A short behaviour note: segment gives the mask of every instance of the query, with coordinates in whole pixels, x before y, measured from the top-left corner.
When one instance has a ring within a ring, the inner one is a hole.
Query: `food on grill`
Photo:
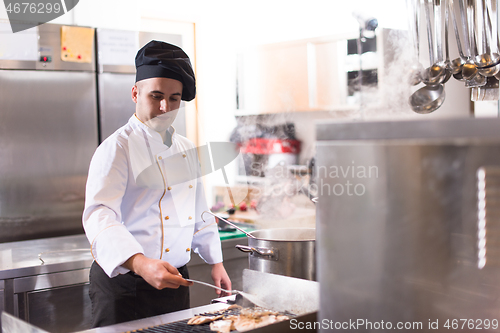
[[[243,308],[238,305],[233,305],[225,310],[225,314],[221,315],[212,313],[208,314],[195,316],[188,321],[188,325],[199,325],[210,322],[210,330],[225,333],[236,330],[240,332],[244,332],[277,322],[290,319],[290,317],[277,312],[257,307],[251,308]],[[231,313],[227,313],[228,309]]]
[[[200,325],[206,323],[212,322],[216,320],[220,319],[224,316],[223,315],[215,316],[205,316],[199,315],[194,317],[193,317],[186,323],[189,325]]]
[[[271,315],[276,315],[280,314],[278,312],[265,309],[256,307],[254,308],[245,308],[241,310],[240,315],[240,316],[245,317],[256,319],[264,316]]]
[[[243,308],[243,307],[237,304],[234,304],[230,306],[225,310],[241,309]]]
[[[236,330],[240,332],[243,332],[255,329],[261,327],[266,326],[273,323],[290,319],[286,316],[275,315],[271,314],[272,315],[266,315],[259,317],[252,316],[250,317],[245,317],[240,315],[237,319],[233,321],[233,325]]]
[[[210,328],[212,331],[216,331],[220,333],[228,333],[232,330],[234,330],[232,324],[234,323],[230,320],[218,320],[210,323]]]

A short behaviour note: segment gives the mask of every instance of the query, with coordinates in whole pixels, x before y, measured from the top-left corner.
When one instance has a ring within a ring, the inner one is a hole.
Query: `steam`
[[[245,170],[240,169],[240,173],[245,173],[248,183],[255,185],[256,190],[255,193],[258,198],[257,209],[260,216],[271,219],[284,219],[289,217],[296,211],[296,206],[293,201],[294,196],[299,195],[299,191],[303,184],[303,180],[299,177],[295,177],[290,170],[290,166],[298,164],[298,158],[293,154],[285,154],[270,155],[244,154],[245,166]],[[295,138],[295,134],[292,126],[293,121],[290,113],[285,113],[281,114],[273,115],[239,117],[237,126],[233,132],[230,141],[243,144],[254,138],[271,139],[286,139]]]
[[[322,111],[292,112],[293,106],[287,110],[285,105],[283,112],[278,114],[254,115],[237,117],[237,126],[231,137],[231,142],[245,142],[252,138],[265,136],[265,128],[290,123],[295,125],[296,137],[301,143],[301,153],[296,163],[305,167],[311,158],[315,156],[315,124],[324,120],[357,121],[390,119],[389,120],[414,118],[420,116],[412,111],[408,103],[413,88],[409,82],[416,57],[409,32],[402,30],[382,30],[377,35],[383,42],[377,51],[377,67],[378,83],[376,87],[363,85],[358,93],[362,104],[354,106],[345,104],[346,108],[339,111],[326,110]],[[283,162],[277,165],[270,164],[266,156],[258,156],[247,154],[244,157],[249,185],[257,184],[260,200],[257,208],[260,215],[273,219],[286,219],[295,213],[297,207],[294,201],[294,197],[300,196],[308,200],[306,196],[300,193],[300,187],[308,185],[308,176],[301,178],[290,172],[291,163]],[[287,100],[286,92],[276,93],[276,99]],[[314,208],[313,204],[309,202],[310,208]],[[278,138],[280,133],[274,133]],[[351,55],[352,58],[360,55]]]
[[[379,67],[378,76],[378,88],[362,87],[361,93],[363,102],[360,110],[362,119],[368,120],[373,119],[388,119],[393,120],[399,118],[408,118],[418,116],[411,109],[408,103],[409,98],[412,92],[410,81],[415,58],[414,50],[412,46],[410,36],[406,31],[388,30],[388,34],[384,36],[384,47],[383,54],[378,55],[384,59],[379,59],[379,63],[383,62],[382,67]]]

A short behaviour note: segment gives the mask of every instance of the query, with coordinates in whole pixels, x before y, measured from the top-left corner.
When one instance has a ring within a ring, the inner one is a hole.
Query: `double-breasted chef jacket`
[[[222,254],[217,225],[214,218],[207,214],[202,217],[202,213],[208,209],[201,177],[198,158],[194,144],[186,138],[176,133],[173,127],[168,128],[173,140],[170,147],[164,144],[160,134],[150,128],[133,115],[126,124],[101,143],[91,160],[86,189],[86,200],[83,215],[83,224],[86,235],[91,245],[91,251],[95,261],[100,265],[110,278],[130,271],[121,265],[136,253],[143,253],[146,257],[164,260],[178,268],[189,262],[191,250],[199,254],[202,259],[209,264],[222,263]]]

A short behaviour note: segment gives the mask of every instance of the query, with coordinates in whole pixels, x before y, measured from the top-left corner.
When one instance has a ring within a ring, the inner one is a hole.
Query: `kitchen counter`
[[[90,267],[93,260],[90,250],[90,246],[85,235],[70,236],[6,243],[0,244],[0,309],[29,322],[50,332],[71,331],[88,328],[90,324],[90,300],[88,296],[88,279]]]
[[[246,234],[239,230],[235,229],[236,230],[219,230],[219,233],[221,241],[232,239],[241,238],[247,237]],[[238,226],[242,228],[244,230],[248,232],[255,230],[255,226],[242,226],[240,223]]]
[[[91,305],[88,295],[88,280],[90,268],[93,260],[87,238],[83,235],[79,235],[41,239],[0,244],[0,312],[3,310],[46,330],[52,332],[65,332],[89,329]],[[242,270],[248,267],[248,255],[234,248],[236,244],[247,245],[247,237],[238,230],[220,233],[225,268],[233,282],[233,287],[241,289]],[[190,278],[211,283],[211,266],[206,264],[198,255],[193,254],[188,265]],[[216,295],[212,288],[196,285],[191,288],[191,307],[209,304]]]
[[[93,261],[93,258],[90,252],[90,245],[85,235],[70,236],[6,243],[0,244],[0,280],[9,279],[24,276],[45,274],[67,270],[71,270],[85,268],[89,268]],[[247,237],[242,231],[235,230],[233,231],[220,231],[220,235],[221,241]],[[192,255],[192,261],[198,262],[198,259],[203,262],[197,255]],[[227,246],[223,241],[223,248],[229,248],[234,246],[231,241]],[[252,228],[244,228],[247,230],[252,230]]]
[[[76,235],[74,236],[59,237],[25,241],[6,243],[0,244],[0,280],[9,279],[24,276],[44,274],[56,272],[90,267],[93,260],[90,250],[90,245],[84,235]],[[44,263],[39,259],[40,253]]]

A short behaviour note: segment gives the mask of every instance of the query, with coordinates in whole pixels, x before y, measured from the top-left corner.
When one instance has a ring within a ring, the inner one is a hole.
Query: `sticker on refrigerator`
[[[91,63],[93,50],[94,30],[93,28],[78,27],[72,26],[63,26],[61,29],[61,59],[66,62]]]
[[[97,41],[98,49],[99,63],[103,65],[126,65],[135,66],[135,58],[137,51],[139,48],[139,41],[138,32],[132,31],[125,31],[102,29],[98,29],[98,36]]]

